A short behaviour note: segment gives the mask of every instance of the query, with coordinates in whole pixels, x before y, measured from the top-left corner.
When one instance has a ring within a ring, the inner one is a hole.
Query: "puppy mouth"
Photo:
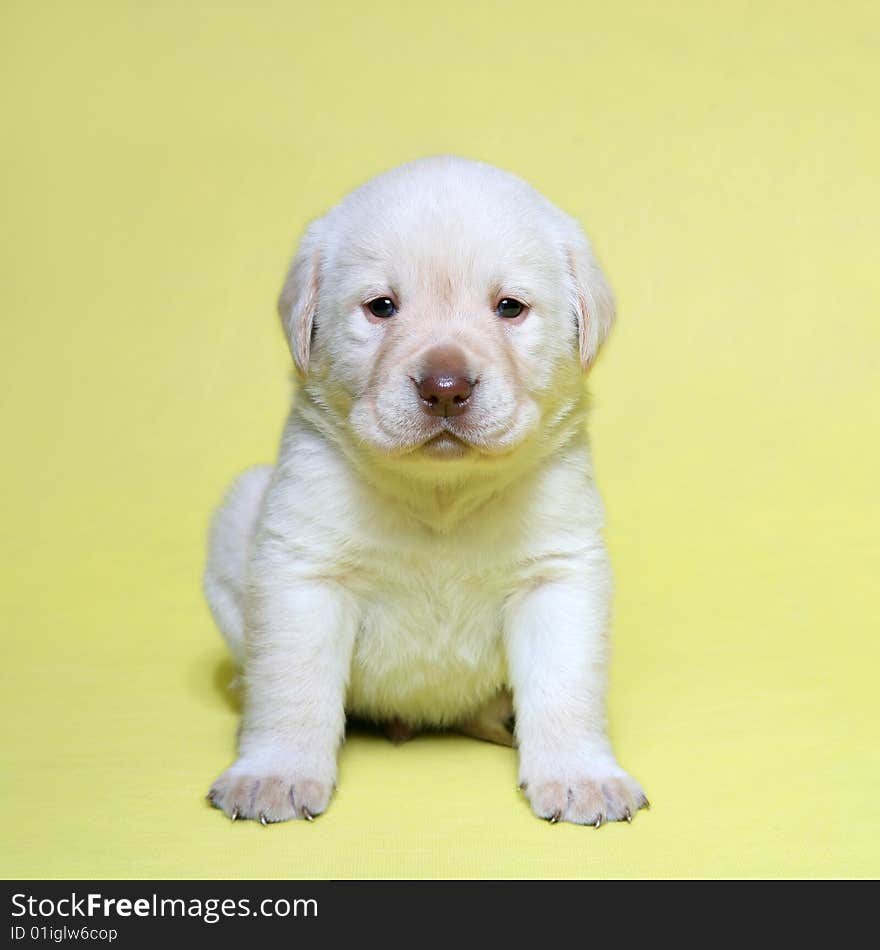
[[[431,418],[414,411],[406,426],[400,426],[400,417],[388,419],[377,408],[376,401],[366,404],[372,410],[369,427],[360,423],[355,413],[352,419],[354,429],[361,439],[370,444],[382,454],[401,459],[406,458],[415,461],[421,458],[440,462],[469,461],[506,457],[522,441],[518,434],[524,428],[513,419],[495,420],[482,419],[470,412],[464,420],[460,416]]]
[[[484,439],[484,434],[478,430],[472,433],[468,426],[462,426],[457,419],[443,418],[437,420],[438,426],[424,435],[426,436],[410,450],[414,457],[425,456],[439,460],[460,460],[471,459],[477,456],[484,458],[494,458],[506,456],[515,448],[515,444],[505,444],[504,436],[508,434],[511,427],[505,427],[499,432],[491,433],[496,438]],[[499,444],[495,445],[495,439],[500,439]]]

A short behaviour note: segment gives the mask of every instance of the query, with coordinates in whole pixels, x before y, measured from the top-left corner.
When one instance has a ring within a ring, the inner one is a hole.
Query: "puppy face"
[[[610,292],[579,226],[521,180],[482,163],[444,157],[409,163],[368,182],[308,229],[292,267],[278,306],[307,391],[360,444],[384,456],[452,462],[510,453],[565,411],[581,387],[583,369],[590,364],[614,317]]]

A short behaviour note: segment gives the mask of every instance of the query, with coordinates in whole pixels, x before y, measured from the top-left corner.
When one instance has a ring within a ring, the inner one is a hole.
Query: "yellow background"
[[[288,3],[4,3],[2,10],[2,324],[2,843],[4,877],[472,877],[873,876],[880,868],[878,733],[878,196],[878,5],[866,3]],[[589,829],[538,822],[515,790],[514,753],[460,737],[423,737],[397,749],[381,738],[357,734],[341,752],[341,788],[329,813],[314,824],[231,825],[202,798],[233,753],[236,710],[224,686],[232,673],[199,591],[206,517],[235,471],[273,456],[289,393],[289,358],[273,311],[287,259],[304,224],[361,181],[403,160],[439,152],[457,152],[514,170],[585,222],[619,296],[620,321],[593,379],[595,451],[617,581],[610,719],[620,759],[643,783],[655,806],[631,825]]]

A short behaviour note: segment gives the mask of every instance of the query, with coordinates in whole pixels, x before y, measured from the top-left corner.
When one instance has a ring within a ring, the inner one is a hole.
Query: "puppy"
[[[236,480],[213,519],[205,581],[208,603],[244,673],[245,701],[237,761],[215,781],[208,799],[229,817],[274,822],[320,815],[330,804],[347,714],[385,723],[398,736],[423,727],[457,728],[498,741],[510,741],[505,728],[512,694],[521,787],[540,818],[592,825],[630,818],[647,803],[641,788],[617,763],[606,735],[605,704],[607,635],[611,579],[585,426],[588,402],[584,378],[613,322],[612,294],[579,225],[520,179],[488,165],[455,157],[436,157],[405,164],[362,185],[307,229],[291,265],[278,306],[300,381],[275,466],[250,469]]]

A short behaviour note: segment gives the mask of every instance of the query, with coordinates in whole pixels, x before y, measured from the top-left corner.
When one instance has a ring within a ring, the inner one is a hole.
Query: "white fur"
[[[213,786],[210,799],[229,815],[274,821],[317,814],[327,807],[336,779],[336,757],[347,713],[414,725],[454,726],[473,718],[505,688],[513,689],[521,780],[537,815],[591,824],[630,817],[646,802],[639,786],[616,764],[605,733],[606,642],[611,580],[585,427],[588,402],[583,377],[614,320],[612,295],[579,225],[519,179],[486,165],[450,156],[409,163],[368,182],[307,229],[278,304],[301,380],[275,467],[251,469],[236,482],[213,521],[205,589],[218,624],[243,665],[247,689],[238,760]],[[458,346],[476,383],[467,413],[445,419],[423,413],[413,382],[432,346]],[[363,303],[383,294],[395,298],[400,310],[388,320],[371,319]],[[506,322],[493,309],[502,295],[530,304],[525,320]]]

